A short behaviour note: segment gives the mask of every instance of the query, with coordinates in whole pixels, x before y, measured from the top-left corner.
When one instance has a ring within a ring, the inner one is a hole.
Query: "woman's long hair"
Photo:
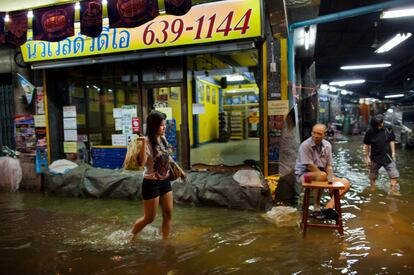
[[[151,111],[147,118],[146,123],[147,121],[146,131],[146,135],[150,141],[154,157],[155,155],[156,157],[156,147],[158,144],[157,137],[157,133],[163,121],[166,120],[166,116],[164,113],[154,110],[152,111]]]

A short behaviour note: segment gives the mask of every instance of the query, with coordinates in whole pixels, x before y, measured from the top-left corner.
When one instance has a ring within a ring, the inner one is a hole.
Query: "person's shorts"
[[[147,200],[155,198],[163,195],[171,191],[172,191],[170,180],[166,179],[167,180],[156,180],[148,179],[144,178],[142,186],[142,195],[144,200]]]
[[[391,162],[385,165],[379,164],[375,162],[372,161],[369,170],[369,178],[373,180],[375,180],[376,179],[378,174],[378,170],[383,166],[387,172],[390,178],[399,178],[400,175],[398,170],[394,161]]]

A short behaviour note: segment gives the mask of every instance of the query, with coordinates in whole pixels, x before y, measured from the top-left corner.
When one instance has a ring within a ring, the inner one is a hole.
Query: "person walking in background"
[[[378,175],[378,170],[382,167],[384,167],[388,174],[390,179],[390,194],[395,195],[400,195],[397,180],[399,177],[399,172],[396,166],[395,136],[393,130],[384,127],[384,118],[382,114],[377,114],[370,120],[371,128],[366,133],[363,142],[364,142],[365,160],[369,170],[369,178],[371,187],[375,189],[376,179]]]
[[[148,115],[147,120],[146,137],[141,139],[143,143],[142,148],[138,157],[139,164],[144,166],[144,177],[142,185],[142,193],[144,208],[144,216],[136,220],[131,231],[131,242],[139,232],[147,225],[153,222],[157,213],[159,203],[162,208],[162,235],[163,239],[167,239],[170,232],[173,207],[173,198],[171,184],[169,178],[169,164],[170,158],[168,150],[168,145],[164,136],[166,125],[166,114],[154,110]]]
[[[298,183],[302,182],[305,173],[309,173],[313,181],[325,181],[334,182],[338,181],[343,183],[345,188],[340,191],[340,197],[343,197],[346,192],[350,189],[350,183],[347,179],[341,178],[336,178],[333,173],[333,168],[332,147],[330,143],[324,139],[327,131],[325,124],[315,124],[312,129],[312,136],[300,144],[298,156],[296,161],[295,172]],[[328,219],[335,219],[339,216],[334,207],[334,198],[332,197],[326,204],[324,209],[320,209],[321,190],[318,190],[317,196],[315,196],[314,209],[312,213],[312,217],[319,220]]]

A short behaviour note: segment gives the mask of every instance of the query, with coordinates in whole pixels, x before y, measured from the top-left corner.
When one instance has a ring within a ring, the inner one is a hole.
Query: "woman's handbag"
[[[185,174],[181,167],[174,161],[170,159],[169,168],[169,179],[170,181],[174,181],[178,179],[179,178],[183,179],[185,178]]]

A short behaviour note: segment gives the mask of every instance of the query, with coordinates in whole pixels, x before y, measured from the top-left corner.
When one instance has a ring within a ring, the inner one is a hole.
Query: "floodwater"
[[[344,215],[345,236],[341,237],[333,230],[309,228],[306,238],[302,237],[300,229],[294,221],[288,226],[278,226],[262,217],[263,213],[239,211],[217,208],[175,205],[172,238],[168,241],[162,241],[158,231],[161,221],[159,215],[153,224],[144,229],[135,243],[127,243],[127,236],[131,225],[142,212],[142,203],[134,201],[61,198],[28,192],[0,193],[0,269],[3,274],[221,274],[414,274],[414,164],[412,160],[414,150],[397,150],[397,163],[402,176],[400,180],[402,197],[388,196],[388,180],[383,170],[375,191],[369,187],[366,170],[362,163],[363,150],[360,137],[354,137],[351,142],[334,142],[336,169],[337,175],[348,177],[353,183],[352,188],[342,202]]]

